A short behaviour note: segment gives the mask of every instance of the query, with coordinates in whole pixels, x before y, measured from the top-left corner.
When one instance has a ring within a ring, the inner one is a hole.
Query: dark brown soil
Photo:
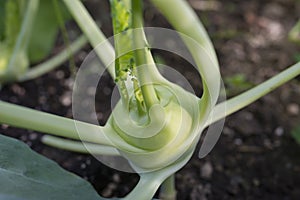
[[[300,199],[300,146],[295,142],[290,133],[293,128],[300,124],[300,77],[292,81],[239,112],[227,118],[222,136],[211,153],[203,159],[197,158],[197,151],[190,162],[176,174],[177,187],[179,200],[232,199]],[[237,74],[244,74],[248,83],[257,84],[278,73],[288,66],[296,62],[295,57],[299,53],[300,47],[288,41],[287,34],[300,16],[300,2],[295,0],[256,0],[246,1],[242,0],[210,1],[188,0],[204,22],[211,36],[219,57],[223,78],[231,77]],[[72,153],[43,145],[40,141],[41,134],[33,131],[27,131],[3,125],[0,128],[1,133],[18,138],[30,145],[34,150],[58,162],[62,167],[79,175],[90,181],[101,195],[108,197],[125,195],[132,189],[138,180],[138,175],[114,171],[100,163],[91,156]],[[73,79],[67,63],[60,68],[34,80],[22,83],[15,83],[4,87],[0,92],[1,100],[63,116],[72,118],[71,101],[71,92]],[[199,90],[201,82],[192,69],[181,67],[184,62],[171,55],[162,53],[160,55],[168,65],[172,66],[185,75],[195,89]],[[107,3],[100,4],[92,0],[87,3],[95,18],[99,19],[106,34],[111,35],[110,21]],[[171,27],[161,15],[147,2],[145,14],[147,26]],[[107,91],[98,95],[98,102],[103,104],[100,122],[103,124],[109,115],[110,95]],[[75,60],[79,65],[90,50],[88,47],[76,55]],[[100,83],[110,91],[113,86],[113,81],[106,75]]]

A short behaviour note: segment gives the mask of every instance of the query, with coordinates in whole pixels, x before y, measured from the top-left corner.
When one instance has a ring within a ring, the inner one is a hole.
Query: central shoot
[[[201,116],[200,111],[199,98],[167,80],[160,74],[154,61],[146,37],[143,27],[143,14],[142,1],[138,0],[126,0],[124,1],[112,0],[111,5],[113,20],[115,51],[116,56],[115,65],[115,81],[118,87],[121,99],[115,107],[106,125],[115,131],[107,136],[129,161],[134,169],[138,172],[143,172],[152,171],[164,168],[179,159],[189,149],[194,149],[201,127],[200,118],[206,118],[208,115],[204,108],[202,114],[207,116]],[[210,95],[206,93],[207,98],[210,99]],[[208,108],[211,104],[207,103]]]

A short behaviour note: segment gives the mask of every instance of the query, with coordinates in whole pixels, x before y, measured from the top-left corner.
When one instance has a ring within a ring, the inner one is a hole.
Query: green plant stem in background
[[[249,90],[243,93],[224,102],[219,104],[213,109],[211,118],[212,117],[211,121],[209,121],[207,125],[211,124],[237,111],[247,106],[268,93],[292,79],[300,75],[300,61],[292,66],[283,71],[277,75],[264,82]],[[226,110],[226,112],[223,111]]]
[[[298,20],[298,21],[295,25],[291,30],[289,33],[289,36],[288,34],[290,41],[291,41],[299,45],[300,45],[300,20]]]
[[[38,8],[39,4],[39,0],[29,0],[27,3],[27,7],[19,34],[14,48],[13,53],[10,59],[8,66],[8,72],[12,72],[19,66],[16,66],[18,62],[17,63],[17,59],[21,59],[17,56],[19,55],[26,51],[27,46],[29,41],[30,35],[34,21]]]
[[[87,40],[85,36],[81,36],[77,39],[68,47],[58,54],[46,61],[31,68],[23,75],[18,78],[18,81],[25,81],[33,79],[38,77],[56,68],[62,64],[69,59],[70,56],[80,50],[83,46],[87,44]]]
[[[71,47],[70,46],[70,40],[67,31],[64,21],[61,9],[59,6],[59,4],[58,0],[53,0],[53,5],[57,20],[63,36],[63,39],[67,47]],[[76,70],[76,66],[74,58],[72,53],[70,49],[68,48],[69,52],[69,64],[72,77],[73,76],[75,76]]]
[[[160,193],[160,198],[164,200],[176,200],[176,196],[175,181],[175,174],[173,174],[164,181],[161,186]]]
[[[114,50],[110,43],[106,42],[106,38],[104,34],[100,31],[95,22],[91,17],[80,0],[63,0],[68,9],[89,41],[90,43],[93,47],[96,53],[101,60],[103,62],[113,79],[115,79],[114,67],[114,63],[111,62],[114,61],[115,55]],[[100,43],[105,42],[102,47],[101,49],[97,47]]]
[[[5,30],[4,32],[5,43],[8,49],[13,49],[13,47],[14,47],[20,31],[22,19],[22,11],[23,11],[18,1],[19,0],[4,0],[0,3],[2,3],[1,7],[3,14],[4,12],[3,18],[1,16],[3,23],[1,29]]]
[[[64,8],[62,2],[50,1],[28,0],[30,1],[6,0],[1,2],[1,6],[6,5],[5,13],[0,14],[6,20],[0,20],[3,25],[5,24],[5,31],[6,35],[0,43],[0,80],[1,84],[23,80],[28,80],[34,78],[39,74],[48,72],[46,68],[52,69],[59,66],[62,61],[56,62],[59,60],[67,60],[60,56],[55,57],[55,59],[47,61],[43,64],[39,64],[38,66],[43,66],[41,70],[36,68],[27,74],[29,66],[33,63],[40,62],[48,56],[54,44],[59,25],[64,28],[64,22],[67,18],[68,14],[67,10],[59,10]],[[71,57],[72,50],[69,50],[69,57]],[[53,13],[53,9],[57,16]],[[65,28],[62,32],[66,32]],[[52,5],[53,2],[56,5]]]

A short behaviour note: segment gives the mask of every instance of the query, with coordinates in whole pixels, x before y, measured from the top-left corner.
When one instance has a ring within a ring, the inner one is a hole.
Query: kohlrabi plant
[[[110,166],[120,169],[138,173],[140,177],[138,184],[124,199],[131,200],[151,200],[161,185],[160,199],[176,200],[175,182],[174,174],[186,164],[194,152],[203,130],[216,122],[246,106],[288,81],[300,74],[300,63],[295,64],[272,78],[237,96],[218,104],[222,84],[219,70],[219,66],[215,51],[206,31],[197,16],[185,0],[150,0],[172,25],[176,31],[159,28],[143,28],[143,2],[139,0],[110,0],[114,34],[113,40],[107,40],[87,11],[80,0],[62,0],[94,49],[91,57],[86,59],[83,66],[78,71],[74,86],[73,97],[73,120],[0,101],[0,122],[21,128],[29,129],[53,135],[44,136],[43,142],[55,147],[77,152],[90,153],[101,159],[101,156],[117,158],[115,163]],[[13,140],[1,136],[0,141],[0,197],[7,199],[104,199],[96,194],[86,182],[68,173],[64,172],[51,162],[29,151],[27,147]],[[175,37],[175,41],[180,43],[180,37],[185,45],[175,49],[172,42],[163,47],[182,56],[186,55],[180,51],[185,48],[190,52],[189,56],[201,76],[202,81],[203,93],[196,95],[189,91],[168,80],[162,75],[152,57],[151,49],[160,48],[166,38]],[[96,118],[94,103],[86,100],[94,101],[95,93],[88,98],[86,92],[91,85],[98,84],[101,75],[106,68],[116,83],[121,99],[113,103],[114,107],[108,120],[104,126],[99,125]],[[217,127],[208,132],[200,149],[199,156],[203,157],[210,151],[218,138],[221,127]],[[95,55],[102,62],[94,62]]]
[[[79,38],[68,48],[62,51],[61,53],[50,59],[41,63],[40,62],[49,56],[54,45],[57,34],[61,26],[70,16],[61,2],[55,0],[51,1],[29,0],[1,0],[0,3],[0,85],[10,82],[17,81],[23,81],[35,78],[47,72],[60,65],[69,58],[71,54],[77,51],[86,44],[86,40],[84,36]],[[30,64],[39,63],[38,65],[30,68]]]
[[[297,44],[300,44],[300,20],[298,20],[298,21],[290,31],[289,33],[289,37],[290,41],[291,41]]]

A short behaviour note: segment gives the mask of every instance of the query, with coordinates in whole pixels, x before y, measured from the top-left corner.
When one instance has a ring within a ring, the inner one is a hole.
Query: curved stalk
[[[110,146],[101,145],[97,144],[70,140],[57,137],[48,135],[42,137],[42,142],[47,145],[65,150],[81,153],[97,155],[99,155],[120,156],[119,152],[114,148]]]
[[[216,54],[211,41],[206,31],[201,22],[194,11],[185,0],[151,0],[154,5],[156,6],[179,33],[194,59],[202,78],[203,85],[204,91],[200,102],[201,110],[201,116],[200,120],[207,117],[211,110],[218,100],[220,88],[220,78],[219,66]]]
[[[6,124],[21,128],[38,131],[50,134],[68,138],[101,144],[106,145],[113,146],[111,142],[106,138],[103,127],[82,122],[50,114],[32,109],[26,108],[9,103],[4,102],[0,100],[0,123]],[[81,131],[79,136],[78,130],[84,130],[84,132]]]
[[[233,113],[243,108],[257,100],[261,97],[272,91],[283,84],[296,77],[300,74],[300,61],[292,66],[266,81],[247,91],[239,95],[219,104],[215,106],[215,107],[212,111],[212,120],[208,122],[207,126]]]
[[[97,25],[88,12],[80,0],[63,0],[68,9],[79,26],[93,47],[96,53],[101,60],[103,62],[113,79],[115,79],[114,67],[114,63],[111,63],[115,60],[115,56],[114,49],[110,43],[104,41],[106,41],[107,40],[105,36],[97,26]],[[96,47],[102,42],[106,42],[104,44],[105,46],[101,49]]]
[[[19,77],[18,76],[18,81],[27,81],[38,77],[56,68],[62,64],[67,60],[69,59],[70,55],[75,53],[80,50],[83,46],[87,44],[87,40],[85,36],[83,35],[77,39],[68,47],[58,54],[44,62],[35,66],[30,69],[23,75]]]
[[[194,39],[206,49],[207,49],[209,56],[211,56],[216,65],[218,65],[218,60],[212,43],[208,35],[208,34],[203,26],[194,10],[190,6],[187,1],[183,0],[163,0],[165,1],[157,0],[151,0],[154,5],[159,9],[172,25],[177,30],[181,33],[183,33],[190,37]]]

